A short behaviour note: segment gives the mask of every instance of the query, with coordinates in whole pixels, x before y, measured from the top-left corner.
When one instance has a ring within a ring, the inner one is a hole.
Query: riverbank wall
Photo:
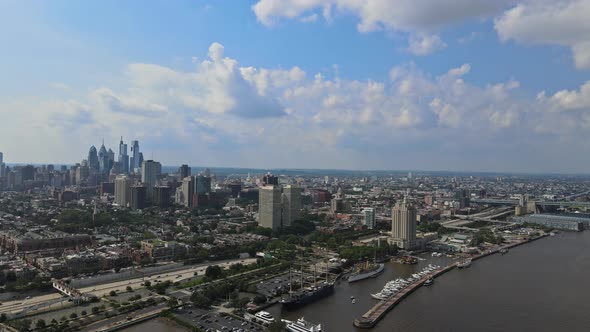
[[[390,311],[405,298],[422,286],[429,277],[435,278],[443,274],[448,272],[457,267],[458,262],[454,262],[454,263],[436,271],[429,276],[423,278],[410,285],[394,296],[386,300],[381,301],[359,318],[353,320],[354,327],[368,329],[372,328]],[[528,240],[513,243],[493,249],[472,257],[471,260],[474,261],[497,253],[502,250],[506,250],[531,242],[536,241],[549,235],[547,233],[539,236],[527,239]]]

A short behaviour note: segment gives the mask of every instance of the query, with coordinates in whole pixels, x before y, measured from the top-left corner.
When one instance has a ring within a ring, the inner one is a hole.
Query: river
[[[469,268],[461,270],[456,269],[437,278],[432,286],[419,288],[384,317],[372,330],[376,332],[407,331],[502,331],[590,331],[590,303],[586,286],[590,272],[590,231],[578,233],[562,233],[514,248],[506,255],[493,255],[474,262]],[[378,277],[351,284],[341,280],[336,286],[334,294],[293,312],[282,312],[279,304],[266,309],[274,316],[294,320],[302,316],[311,321],[322,323],[326,332],[363,331],[352,326],[352,321],[377,303],[370,297],[370,293],[378,292],[386,282],[397,277],[407,277],[430,263],[443,266],[451,260],[445,257],[435,258],[423,254],[427,260],[415,265],[403,265],[387,262],[385,272]],[[152,331],[183,332],[181,328],[153,320],[125,330],[126,332]],[[351,303],[350,296],[357,298],[356,304]]]

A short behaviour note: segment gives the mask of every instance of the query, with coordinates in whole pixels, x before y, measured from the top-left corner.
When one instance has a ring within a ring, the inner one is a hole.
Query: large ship
[[[307,321],[303,318],[299,318],[298,320],[293,322],[288,320],[282,319],[282,322],[286,323],[286,327],[287,331],[292,332],[321,332],[322,328],[321,324],[317,324]]]
[[[281,299],[280,304],[287,310],[294,310],[302,306],[313,302],[324,297],[333,293],[334,289],[334,283],[332,282],[325,281],[314,286],[304,288],[300,290],[286,298]]]
[[[371,263],[366,263],[363,267],[359,268],[359,269],[349,276],[348,281],[349,283],[375,277],[384,271],[384,264],[382,263],[377,264]]]

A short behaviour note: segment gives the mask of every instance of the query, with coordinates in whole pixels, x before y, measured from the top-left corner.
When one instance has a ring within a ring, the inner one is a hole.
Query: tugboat
[[[457,266],[459,269],[466,268],[470,266],[472,261],[470,258],[467,259],[457,264]]]
[[[429,286],[433,284],[434,281],[431,277],[429,278],[424,282],[424,286]]]

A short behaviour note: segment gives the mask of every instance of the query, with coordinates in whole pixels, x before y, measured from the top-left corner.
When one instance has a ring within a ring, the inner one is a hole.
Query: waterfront
[[[573,331],[590,331],[590,318],[586,313],[590,311],[590,303],[582,296],[587,276],[590,272],[590,253],[587,249],[590,243],[590,232],[576,233],[563,233],[511,249],[507,255],[493,255],[474,262],[470,268],[462,270],[454,270],[437,278],[433,286],[420,288],[392,310],[372,331],[471,331],[475,330],[496,331],[521,331],[525,330],[548,331],[562,330]],[[327,331],[362,331],[352,326],[352,320],[365,312],[377,302],[370,298],[370,293],[379,291],[386,282],[396,277],[405,277],[429,263],[444,265],[449,259],[426,256],[430,261],[411,266],[389,263],[385,272],[377,278],[352,284],[343,281],[336,285],[335,294],[294,312],[283,312],[283,317],[289,319],[305,316],[309,320],[321,322]],[[274,306],[268,309],[276,317],[280,311],[280,306]],[[356,296],[356,304],[351,303],[350,296]]]

